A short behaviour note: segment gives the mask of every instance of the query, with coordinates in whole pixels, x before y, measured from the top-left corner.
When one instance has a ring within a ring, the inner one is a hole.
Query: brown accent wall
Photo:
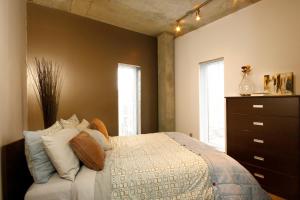
[[[157,112],[157,43],[156,38],[123,29],[110,25],[53,9],[47,8],[32,4],[28,4],[27,10],[28,16],[28,62],[32,63],[34,57],[45,57],[53,60],[62,65],[63,68],[64,78],[62,97],[59,110],[59,117],[66,118],[75,113],[81,118],[85,118],[90,120],[94,117],[99,117],[105,122],[111,135],[118,135],[118,103],[117,80],[117,71],[118,63],[123,63],[141,66],[141,113],[142,133],[155,132],[158,127]],[[35,98],[31,83],[28,83],[28,113],[29,129],[33,130],[42,128],[42,116]]]

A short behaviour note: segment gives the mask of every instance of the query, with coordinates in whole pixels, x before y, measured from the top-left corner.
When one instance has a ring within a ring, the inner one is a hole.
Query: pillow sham
[[[35,183],[46,183],[54,172],[55,172],[55,169],[50,160],[44,148],[41,136],[46,135],[52,135],[58,132],[63,129],[59,122],[58,121],[55,123],[50,127],[46,129],[37,131],[24,131],[23,133],[25,141],[25,154],[29,170],[33,178]]]
[[[42,140],[41,135],[36,132],[24,131],[23,133],[25,140],[25,153],[28,167],[31,174],[34,180],[34,182],[39,184],[42,183],[47,183],[49,179],[55,171],[55,169],[50,160],[46,152],[45,152]]]
[[[97,130],[104,135],[108,142],[109,140],[109,135],[107,129],[105,125],[100,119],[96,118],[94,119],[93,119],[90,125],[90,128],[93,129]]]
[[[82,119],[81,123],[76,126],[76,128],[80,131],[84,131],[82,130],[87,129],[90,125],[90,124],[87,120],[83,119]]]
[[[112,149],[112,145],[110,144],[102,133],[97,130],[89,129],[85,129],[84,131],[86,132],[96,140],[105,151],[110,150]]]
[[[52,126],[46,129],[37,131],[39,134],[46,135],[50,135],[55,133],[63,129],[62,125],[57,121],[52,125]]]
[[[78,118],[77,118],[76,114],[73,114],[70,118],[66,120],[64,119],[60,119],[60,122],[64,129],[65,128],[72,128],[76,127],[80,123]]]
[[[42,136],[43,143],[46,151],[48,155],[59,175],[59,176],[68,180],[74,181],[76,175],[79,170],[79,161],[78,159],[72,150],[68,142],[80,132],[75,128],[68,128],[60,131],[56,134],[49,136]]]
[[[97,141],[87,133],[85,132],[80,132],[77,136],[70,140],[70,145],[73,150],[79,159],[80,160],[82,161],[85,166],[93,170],[99,171],[103,169],[104,167],[105,152],[104,151]]]

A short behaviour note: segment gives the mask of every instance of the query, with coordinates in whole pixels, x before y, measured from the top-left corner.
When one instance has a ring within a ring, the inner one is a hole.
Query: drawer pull
[[[264,179],[264,175],[258,173],[254,173],[254,176],[259,178]]]
[[[253,142],[263,144],[264,142],[264,140],[254,138],[253,141]]]
[[[256,126],[264,126],[264,123],[262,122],[253,122],[253,125]]]
[[[255,108],[261,109],[265,106],[261,105],[253,105],[253,108]]]
[[[255,156],[253,157],[255,160],[264,161],[264,158],[259,156]]]

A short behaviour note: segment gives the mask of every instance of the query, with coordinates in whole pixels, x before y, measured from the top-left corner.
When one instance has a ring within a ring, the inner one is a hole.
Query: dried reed
[[[35,93],[41,109],[42,110],[44,125],[44,129],[49,127],[56,122],[59,105],[60,95],[61,97],[62,81],[62,71],[60,66],[52,61],[44,58],[41,59],[35,58],[35,65],[32,67],[28,67],[33,80]]]

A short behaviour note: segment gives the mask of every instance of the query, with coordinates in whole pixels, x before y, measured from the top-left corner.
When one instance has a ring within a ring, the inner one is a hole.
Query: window
[[[118,67],[118,109],[119,131],[119,136],[128,136],[133,135],[140,134],[140,94],[140,82],[141,77],[140,72],[140,67],[136,66],[124,64],[119,64]]]
[[[200,140],[210,145],[215,147],[221,151],[225,151],[225,119],[224,112],[225,114],[224,99],[224,59],[219,59],[217,60],[201,63],[200,64],[200,92],[199,90],[200,98]]]

